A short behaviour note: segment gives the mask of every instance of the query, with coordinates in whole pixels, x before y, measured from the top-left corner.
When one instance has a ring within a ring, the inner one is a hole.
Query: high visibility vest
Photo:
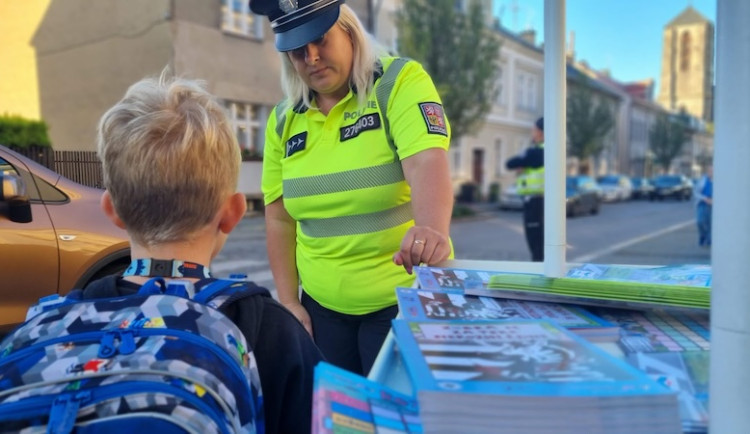
[[[404,234],[414,225],[410,187],[403,174],[401,160],[424,150],[432,148],[448,149],[450,139],[449,125],[443,115],[439,96],[429,76],[418,63],[399,58],[382,58],[383,70],[365,104],[360,104],[353,90],[325,116],[319,111],[293,107],[281,111],[277,106],[267,125],[262,186],[266,204],[283,196],[285,210],[297,221],[295,262],[301,283],[306,293],[323,307],[345,314],[362,315],[395,305],[397,301],[393,288],[413,284],[414,277],[392,263],[393,253],[399,250]]]
[[[524,169],[520,176],[516,180],[517,193],[521,195],[540,195],[544,193],[544,166],[532,169]],[[543,144],[539,146],[543,148]]]

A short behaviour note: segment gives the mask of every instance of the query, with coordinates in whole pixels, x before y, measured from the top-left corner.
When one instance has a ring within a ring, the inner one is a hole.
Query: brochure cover
[[[406,366],[416,391],[439,391],[455,393],[551,397],[610,397],[656,395],[670,395],[672,392],[629,364],[608,354],[599,348],[559,326],[547,321],[529,320],[479,321],[411,321],[398,319],[393,321],[393,329]]]
[[[400,312],[404,319],[419,320],[443,320],[450,319],[473,320],[520,319],[544,319],[552,321],[568,329],[596,329],[595,331],[611,333],[613,342],[619,337],[619,327],[615,324],[589,312],[581,307],[556,303],[547,303],[469,295],[441,290],[429,291],[412,288],[396,288]]]
[[[430,290],[439,290],[437,289],[462,291],[468,289],[486,288],[491,276],[498,273],[487,271],[452,268],[433,267],[425,266],[418,266],[414,268],[420,288]]]
[[[592,308],[593,312],[621,326],[621,336],[618,344],[626,355],[626,360],[634,366],[677,393],[680,414],[685,432],[704,431],[708,428],[708,378],[710,351],[710,324],[708,312],[696,313],[669,312],[656,310],[640,311],[620,309]]]
[[[399,393],[371,380],[334,366],[325,362],[320,362],[315,369],[314,377],[312,434],[333,433],[373,433],[377,432],[400,433],[423,433],[416,400],[410,396]]]
[[[709,351],[688,351],[684,352],[636,353],[627,355],[627,361],[673,391],[677,394],[680,415],[684,432],[703,432],[708,428],[709,418],[709,398],[708,391]]]
[[[685,264],[656,267],[639,267],[623,265],[585,264],[568,270],[567,277],[586,279],[622,281],[702,287],[710,287],[712,280],[712,269],[710,265],[700,264]]]
[[[710,351],[710,331],[709,312],[675,312],[660,310],[634,310],[590,307],[590,310],[595,314],[611,322],[619,325],[621,329],[621,336],[618,342],[624,353],[629,354],[639,352],[647,353],[662,352]]]

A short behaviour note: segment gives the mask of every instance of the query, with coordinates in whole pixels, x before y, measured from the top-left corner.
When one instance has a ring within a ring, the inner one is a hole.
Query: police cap
[[[302,47],[324,35],[338,20],[341,4],[345,0],[250,0],[250,8],[254,13],[267,16],[275,35],[275,45],[278,51],[290,51]]]

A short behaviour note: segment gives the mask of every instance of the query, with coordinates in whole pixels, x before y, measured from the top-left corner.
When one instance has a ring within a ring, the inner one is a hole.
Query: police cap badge
[[[250,0],[249,4],[253,13],[267,16],[275,35],[275,45],[278,51],[290,51],[302,47],[324,35],[338,20],[341,4],[345,0]]]

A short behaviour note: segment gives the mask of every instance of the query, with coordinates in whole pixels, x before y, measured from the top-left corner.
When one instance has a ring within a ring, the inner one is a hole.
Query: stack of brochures
[[[560,278],[551,278],[535,274],[498,274],[491,277],[487,288],[466,289],[467,294],[507,298],[518,298],[537,301],[543,301],[641,309],[658,308],[670,308],[704,310],[710,308],[710,288],[698,286],[648,282],[574,278],[570,277]]]
[[[676,394],[644,373],[552,322],[535,320],[476,321],[413,321],[398,319],[393,321],[394,334],[419,403],[419,412],[424,431],[432,433],[641,433],[680,433],[681,429]]]
[[[617,342],[621,336],[619,326],[596,315],[579,306],[557,303],[549,303],[466,295],[462,291],[448,290],[434,290],[430,291],[412,288],[396,288],[400,314],[404,319],[415,320],[466,320],[541,319],[552,321],[566,328],[592,342]]]
[[[413,397],[399,393],[381,384],[321,361],[315,368],[314,379],[312,429],[312,434],[346,433],[423,433],[422,427],[419,419],[417,402]],[[292,413],[295,409],[286,409]]]
[[[647,310],[641,311],[592,307],[592,311],[603,318],[621,326],[621,336],[618,345],[623,354],[623,358],[632,365],[677,393],[684,433],[707,432],[709,417],[709,394],[708,381],[710,350],[710,329],[709,312],[670,312],[662,310]]]

